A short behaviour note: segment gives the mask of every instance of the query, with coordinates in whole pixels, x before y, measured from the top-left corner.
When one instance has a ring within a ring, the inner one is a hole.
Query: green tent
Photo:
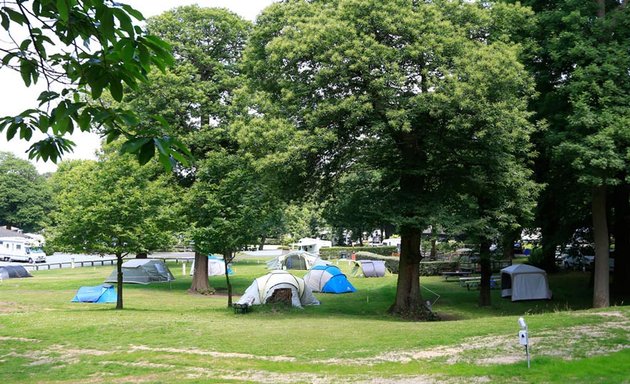
[[[133,259],[122,264],[123,279],[123,283],[148,284],[155,282],[168,282],[176,279],[162,260],[148,259]],[[115,269],[105,281],[108,283],[117,283],[117,272]]]

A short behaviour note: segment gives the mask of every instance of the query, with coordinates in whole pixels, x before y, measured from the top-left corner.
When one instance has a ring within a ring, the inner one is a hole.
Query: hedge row
[[[320,248],[319,252],[321,259],[331,259],[340,258],[342,253],[346,253],[346,257],[350,258],[352,252],[358,253],[359,252],[366,252],[383,256],[390,256],[397,251],[397,247],[387,246],[383,246],[375,247],[366,246],[362,247],[332,247]]]
[[[425,262],[420,262],[420,276],[431,276],[440,275],[444,272],[454,271],[458,269],[459,263],[456,261],[429,261]]]
[[[427,261],[420,263],[420,275],[425,276],[429,276],[440,275],[444,272],[457,270],[459,265],[458,261]],[[362,252],[356,252],[356,260],[383,260],[387,269],[392,273],[397,274],[399,271],[399,257],[389,256],[385,256],[370,252],[360,251]]]

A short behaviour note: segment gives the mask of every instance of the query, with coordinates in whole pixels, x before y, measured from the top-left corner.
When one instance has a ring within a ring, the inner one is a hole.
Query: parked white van
[[[0,259],[6,261],[22,261],[31,263],[40,262],[46,262],[46,255],[41,246],[40,243],[31,239],[20,237],[0,237]]]

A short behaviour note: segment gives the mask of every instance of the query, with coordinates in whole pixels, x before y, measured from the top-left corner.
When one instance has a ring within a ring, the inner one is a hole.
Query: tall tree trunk
[[[621,295],[626,295],[630,294],[630,185],[626,184],[622,184],[616,188],[614,200],[614,212],[615,216],[614,227],[615,251],[613,281],[613,289],[616,294]]]
[[[605,17],[606,13],[606,0],[596,0],[598,6],[597,11],[597,16],[598,18],[602,18]]]
[[[435,238],[434,238],[432,239],[431,240],[431,247],[429,259],[432,260],[436,260],[437,258],[437,251],[436,242],[437,242]]]
[[[479,297],[479,306],[491,306],[491,298],[490,281],[492,273],[491,262],[491,257],[489,248],[491,243],[487,240],[482,240],[480,244],[480,266],[481,278],[479,287],[480,292]]]
[[[397,284],[397,289],[395,302],[389,309],[390,313],[398,314],[407,317],[415,317],[422,314],[426,309],[421,296],[419,277],[419,264],[421,260],[420,246],[421,230],[415,228],[406,230],[401,233],[401,250],[399,262],[399,270]]]
[[[594,189],[592,201],[592,213],[595,247],[594,285],[593,300],[593,307],[598,308],[609,307],[609,245],[606,209],[606,186],[599,186]]]
[[[503,257],[505,260],[509,260],[511,264],[515,254],[514,249],[514,243],[519,239],[520,235],[520,231],[514,231],[510,232],[503,233],[502,239]]]
[[[208,276],[208,259],[207,255],[201,253],[196,251],[195,254],[195,267],[192,280],[191,287],[189,291],[194,293],[207,294],[213,293],[214,290],[210,287]]]
[[[258,249],[261,250],[265,249],[264,248],[265,243],[266,241],[266,237],[265,235],[261,235],[261,238]]]
[[[122,270],[123,256],[121,253],[116,254],[117,264],[116,269],[117,267],[117,295],[116,310],[123,310],[123,274]]]
[[[224,251],[225,274],[225,275],[226,279],[226,280],[228,299],[228,308],[233,306],[232,305],[232,287],[229,276],[228,269],[229,262],[231,262],[232,258],[232,252],[230,251]]]

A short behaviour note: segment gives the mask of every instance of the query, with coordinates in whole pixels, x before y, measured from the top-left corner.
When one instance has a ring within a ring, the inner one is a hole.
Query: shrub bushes
[[[455,261],[421,261],[420,264],[420,276],[431,276],[440,275],[444,272],[457,270],[459,263]]]
[[[541,268],[545,268],[545,262],[542,248],[533,248],[529,257],[527,263],[528,264]]]
[[[340,254],[344,251],[349,259],[352,253],[353,252],[357,253],[361,252],[365,252],[379,255],[384,256],[390,256],[398,249],[395,247],[372,247],[367,246],[363,247],[332,247],[320,248],[319,254],[322,259],[329,259],[340,258]]]

